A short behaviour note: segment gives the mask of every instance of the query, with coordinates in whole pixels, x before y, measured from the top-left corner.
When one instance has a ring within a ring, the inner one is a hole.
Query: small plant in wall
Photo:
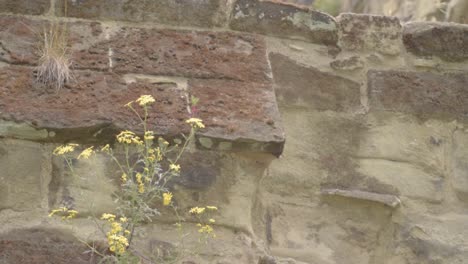
[[[190,127],[190,133],[181,140],[171,144],[161,137],[157,138],[155,134],[148,126],[149,106],[156,101],[151,95],[144,95],[129,103],[125,106],[138,117],[143,129],[141,135],[131,131],[123,131],[116,136],[116,141],[120,148],[120,156],[109,144],[97,149],[93,147],[86,148],[78,155],[77,159],[90,159],[98,152],[102,153],[114,161],[119,170],[118,181],[119,188],[114,200],[117,205],[115,212],[110,212],[94,217],[94,221],[106,240],[108,252],[112,254],[104,254],[92,246],[87,244],[93,252],[101,256],[101,263],[146,263],[174,263],[196,252],[185,249],[183,242],[177,244],[175,252],[170,257],[161,254],[145,255],[134,244],[135,230],[145,223],[150,222],[162,212],[156,208],[172,208],[178,220],[175,225],[182,241],[188,234],[184,229],[184,220],[180,215],[173,201],[173,195],[167,185],[173,177],[179,177],[181,168],[179,162],[183,152],[188,148],[197,130],[204,128],[202,120],[193,117],[185,121]],[[197,231],[198,241],[202,245],[206,244],[208,240],[214,238],[215,234],[212,226],[215,221],[211,216],[218,208],[214,206],[193,207],[187,213],[191,215]],[[57,147],[52,154],[63,157],[72,175],[75,174],[72,154],[78,146],[77,144],[68,144]],[[70,208],[62,207],[50,212],[49,216],[58,216],[68,221],[80,213]]]
[[[71,64],[70,53],[68,47],[69,33],[67,25],[65,22],[61,22],[57,20],[52,20],[43,30],[40,35],[40,41],[38,47],[39,58],[36,77],[37,81],[49,87],[54,87],[57,91],[64,87],[65,84],[71,80]],[[65,17],[67,12],[67,0],[64,1],[65,11]]]

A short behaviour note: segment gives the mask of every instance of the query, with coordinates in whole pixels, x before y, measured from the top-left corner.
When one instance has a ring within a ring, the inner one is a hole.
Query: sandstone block
[[[433,117],[453,119],[455,117],[462,118],[466,118],[468,111],[468,92],[466,88],[468,84],[468,73],[454,73],[440,74],[428,72],[375,71],[369,71],[368,76],[368,87],[370,95],[370,104],[371,110],[384,110],[401,112],[414,114],[421,117]]]
[[[447,61],[454,62],[460,62],[468,59],[468,25],[449,23],[421,22],[412,22],[404,25],[403,36],[403,41],[405,46],[408,51],[418,56],[430,57],[435,56]]]
[[[347,111],[357,110],[360,106],[360,85],[354,81],[328,73],[322,72],[315,68],[301,65],[285,56],[280,54],[270,53],[270,60],[274,76],[276,94],[280,102],[284,104],[301,106],[318,110]]]
[[[395,17],[379,16],[375,15],[343,13],[338,16],[337,20],[339,31],[339,39],[338,44],[343,50],[358,51],[365,51],[374,50],[385,55],[396,55],[400,53],[401,39],[401,25],[399,19]]]
[[[135,1],[129,0],[103,0],[99,1],[85,0],[76,1],[74,0],[67,0],[67,12],[66,16],[72,17],[101,20],[117,20],[139,22],[153,22],[163,24],[178,26],[191,26],[210,27],[223,24],[227,19],[227,9],[228,4],[226,0],[181,1],[173,0],[144,1],[140,0]],[[56,5],[56,10],[59,15],[64,15],[64,1],[58,1]]]
[[[0,179],[2,183],[0,186],[0,209],[12,209],[16,211],[20,211],[33,210],[42,208],[46,211],[47,199],[47,185],[50,179],[47,175],[47,171],[50,166],[50,154],[44,153],[41,144],[19,140],[0,140],[0,165],[2,172]]]
[[[337,38],[337,30],[334,18],[326,14],[308,9],[273,1],[262,1],[238,0],[234,5],[231,17],[230,27],[235,30],[251,32],[286,38],[299,39],[321,44],[332,45],[336,44]]]

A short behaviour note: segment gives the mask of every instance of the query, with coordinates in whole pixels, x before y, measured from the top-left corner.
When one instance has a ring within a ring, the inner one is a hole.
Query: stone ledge
[[[403,36],[403,41],[407,50],[415,55],[428,57],[437,56],[444,60],[454,62],[460,62],[468,59],[468,25],[451,23],[423,22],[412,22],[404,25]]]
[[[282,3],[272,1],[244,0],[238,0],[235,4],[231,16],[230,27],[235,30],[264,34],[279,37],[304,40],[315,43],[330,45],[335,45],[337,40],[337,30],[336,23],[333,17],[324,13]]]
[[[48,21],[10,16],[0,16],[0,35],[4,51],[0,55],[0,80],[3,84],[0,88],[0,119],[27,125],[37,130],[45,129],[50,135],[36,139],[40,141],[62,142],[72,140],[91,143],[113,140],[113,135],[123,129],[137,130],[139,122],[123,105],[143,94],[152,94],[157,100],[151,111],[150,124],[158,134],[171,137],[188,132],[188,126],[184,121],[190,117],[188,99],[191,94],[200,99],[196,115],[205,121],[207,128],[199,132],[197,138],[212,138],[220,149],[269,152],[275,155],[280,155],[284,144],[284,135],[278,111],[263,39],[253,35],[243,35],[230,32],[203,32],[180,30],[159,30],[151,28],[106,27],[96,22],[68,22],[72,55],[74,80],[58,91],[44,87],[34,81],[34,67],[39,59],[34,47],[39,40],[33,30],[41,30]]]

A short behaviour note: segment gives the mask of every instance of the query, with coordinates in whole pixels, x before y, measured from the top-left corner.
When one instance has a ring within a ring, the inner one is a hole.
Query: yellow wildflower
[[[152,131],[146,131],[144,137],[145,140],[152,140],[154,139],[154,135]]]
[[[116,222],[112,222],[111,225],[112,230],[110,231],[113,233],[117,233],[121,231],[122,231],[122,227],[120,223]]]
[[[204,233],[209,234],[213,232],[214,231],[212,227],[209,225],[205,225],[201,227],[198,231],[200,233]]]
[[[111,222],[114,221],[116,216],[112,214],[105,213],[101,216],[101,220],[107,220]]]
[[[134,132],[126,130],[119,133],[116,137],[119,143],[130,144],[134,143],[132,144],[142,145],[143,143],[141,140]]]
[[[207,206],[205,207],[209,210],[214,210],[215,211],[219,209],[215,206]]]
[[[187,120],[186,119],[186,123],[190,124],[193,128],[205,128],[205,125],[203,124],[201,119],[197,118],[191,118]]]
[[[108,153],[110,150],[110,146],[111,145],[107,144],[105,146],[101,148],[101,151],[104,152]]]
[[[154,100],[153,96],[149,95],[143,95],[139,97],[136,101],[140,106],[145,106],[151,104],[155,102],[155,98]]]
[[[171,168],[169,169],[175,172],[179,172],[180,170],[180,165],[176,164],[170,164],[169,168]]]
[[[94,153],[93,147],[94,146],[90,147],[82,151],[81,154],[76,158],[78,159],[82,159],[80,158],[87,159]]]
[[[127,174],[125,173],[123,173],[121,177],[122,182],[125,183],[127,182],[128,178],[127,179]]]
[[[193,214],[202,214],[205,210],[205,208],[203,207],[194,207],[190,209],[189,212]]]
[[[216,222],[215,219],[211,219],[213,218],[209,219],[210,224],[211,223],[215,223]]]
[[[168,193],[163,193],[163,204],[164,206],[168,206],[171,202],[173,195],[171,192],[166,192]]]
[[[144,193],[145,191],[145,189],[144,184],[143,186],[142,184],[138,186],[138,192],[140,193]]]
[[[60,207],[60,208],[52,210],[49,214],[48,216],[51,217],[57,214],[58,215],[60,215],[62,220],[66,220],[74,218],[78,213],[78,211],[74,210],[70,210],[66,207]]]
[[[65,153],[73,152],[77,146],[80,146],[77,144],[70,143],[70,144],[63,145],[56,148],[55,149],[53,152],[53,154],[57,156],[67,154]]]
[[[108,249],[112,252],[115,252],[116,249],[115,246],[112,246]]]
[[[129,220],[125,217],[121,217],[120,220],[120,222],[125,223]]]

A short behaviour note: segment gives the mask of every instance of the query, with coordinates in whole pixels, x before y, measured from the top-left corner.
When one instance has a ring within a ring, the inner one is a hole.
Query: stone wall
[[[194,205],[215,204],[220,208],[216,227],[218,238],[189,263],[255,263],[367,264],[465,263],[468,258],[468,135],[468,25],[420,22],[403,24],[394,17],[342,14],[337,17],[276,1],[217,0],[179,1],[71,0],[67,2],[67,17],[63,17],[65,6],[61,1],[4,1],[0,7],[0,81],[0,166],[1,170],[0,203],[0,260],[8,264],[20,257],[27,263],[43,263],[44,254],[76,242],[75,237],[85,240],[100,239],[93,222],[87,216],[112,210],[112,192],[117,189],[115,169],[103,155],[89,162],[77,162],[77,169],[86,179],[78,181],[71,179],[62,162],[50,153],[59,143],[101,144],[111,142],[117,130],[135,127],[136,122],[121,106],[143,93],[152,93],[158,100],[154,110],[159,115],[151,120],[158,133],[172,138],[184,131],[183,120],[188,117],[186,97],[193,94],[200,98],[200,115],[208,127],[197,135],[196,147],[183,162],[182,177],[172,186],[177,205],[184,210]],[[36,33],[50,19],[58,19],[69,24],[75,80],[57,93],[34,83]],[[174,217],[169,214],[137,229],[137,240],[145,250],[175,240]],[[71,225],[47,217],[48,210],[60,205],[71,205],[82,213]],[[68,254],[74,261],[59,259],[55,263],[83,263],[73,251]],[[37,247],[39,241],[49,241],[45,247]],[[11,248],[26,248],[29,254]]]

